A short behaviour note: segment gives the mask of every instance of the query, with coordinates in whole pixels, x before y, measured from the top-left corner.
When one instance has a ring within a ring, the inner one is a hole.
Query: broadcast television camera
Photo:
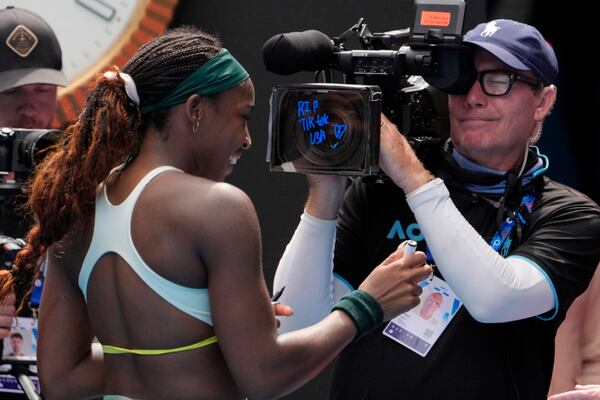
[[[341,35],[332,39],[317,30],[279,34],[270,38],[263,46],[263,60],[267,70],[282,75],[287,75],[302,71],[315,71],[317,80],[321,77],[325,83],[307,83],[275,86],[271,93],[267,159],[273,171],[351,175],[376,175],[379,171],[378,164],[380,117],[381,110],[406,135],[419,156],[427,164],[431,151],[448,137],[449,129],[446,94],[466,93],[475,80],[476,75],[468,48],[462,44],[462,31],[466,4],[461,0],[415,0],[414,28],[372,34],[362,19]],[[345,44],[351,36],[357,36],[364,50],[347,50]],[[343,83],[333,83],[335,71],[342,73]]]

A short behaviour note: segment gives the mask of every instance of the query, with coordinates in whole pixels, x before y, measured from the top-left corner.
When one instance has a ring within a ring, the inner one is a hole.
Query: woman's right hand
[[[404,257],[404,251],[407,243],[403,243],[381,263],[377,266],[361,284],[359,289],[367,292],[379,302],[384,314],[384,321],[388,321],[398,315],[411,309],[419,304],[419,296],[422,292],[422,288],[417,284],[432,275],[432,268],[425,263],[426,255],[422,252],[418,251],[413,254]]]

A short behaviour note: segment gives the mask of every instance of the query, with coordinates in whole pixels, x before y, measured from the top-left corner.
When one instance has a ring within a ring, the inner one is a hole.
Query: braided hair
[[[32,291],[31,275],[37,276],[43,257],[50,246],[64,238],[67,233],[81,228],[94,212],[96,189],[114,167],[126,160],[130,160],[137,155],[145,131],[152,126],[160,130],[168,123],[169,109],[141,114],[140,107],[158,102],[187,77],[217,54],[222,49],[219,39],[196,28],[188,26],[171,30],[142,46],[121,71],[133,77],[140,100],[139,106],[132,102],[126,94],[123,79],[112,79],[102,74],[98,76],[92,89],[88,92],[84,108],[77,121],[66,129],[61,141],[54,145],[47,157],[36,168],[27,186],[28,196],[25,210],[35,216],[35,222],[26,236],[27,245],[18,253],[11,271],[0,271],[0,300],[12,293],[14,281],[20,282],[29,288],[23,299]],[[19,309],[23,307],[22,299]]]

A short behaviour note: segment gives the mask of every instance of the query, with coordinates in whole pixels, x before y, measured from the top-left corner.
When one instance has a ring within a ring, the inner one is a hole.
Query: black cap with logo
[[[24,85],[39,83],[53,84],[59,86],[67,85],[67,79],[62,70],[62,55],[60,46],[53,30],[41,17],[30,11],[10,6],[0,10],[0,92]]]

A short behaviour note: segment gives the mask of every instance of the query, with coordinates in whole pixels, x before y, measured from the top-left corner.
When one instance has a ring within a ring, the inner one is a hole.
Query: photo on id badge
[[[37,319],[22,317],[14,318],[10,333],[3,341],[3,345],[2,360],[9,360],[14,359],[21,360],[26,360],[35,361],[37,345]]]
[[[418,306],[407,312],[398,316],[390,321],[382,333],[387,336],[422,356],[426,356],[460,308],[461,302],[449,287],[446,282],[434,276],[419,283],[423,290],[422,294],[419,296],[420,302]]]

